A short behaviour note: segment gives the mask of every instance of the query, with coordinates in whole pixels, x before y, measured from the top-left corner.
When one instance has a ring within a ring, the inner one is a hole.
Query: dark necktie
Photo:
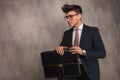
[[[79,28],[75,29],[75,37],[74,42],[74,46],[79,46],[79,38],[78,29]],[[77,55],[78,63],[81,64],[81,61],[78,54]],[[79,68],[80,76],[81,74],[81,68]]]
[[[74,46],[79,46],[79,36],[78,29],[79,28],[75,29],[75,37],[74,42]]]

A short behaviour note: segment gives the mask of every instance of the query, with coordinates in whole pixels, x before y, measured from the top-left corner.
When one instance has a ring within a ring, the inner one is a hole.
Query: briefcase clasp
[[[63,64],[58,64],[59,67],[63,67]]]

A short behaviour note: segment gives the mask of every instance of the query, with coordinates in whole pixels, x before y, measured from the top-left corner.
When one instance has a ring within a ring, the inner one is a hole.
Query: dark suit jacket
[[[85,26],[84,24],[83,29],[81,36],[80,45],[79,44],[80,48],[83,48],[81,49],[86,50],[86,56],[83,56],[79,55],[79,57],[80,57],[85,70],[87,75],[88,75],[89,79],[92,80],[98,80],[100,79],[100,75],[99,66],[98,59],[103,58],[106,56],[106,53],[103,42],[100,35],[98,28],[94,27],[90,27],[86,25]],[[63,39],[60,45],[63,46],[72,47],[72,36],[73,28],[70,29],[64,32]]]

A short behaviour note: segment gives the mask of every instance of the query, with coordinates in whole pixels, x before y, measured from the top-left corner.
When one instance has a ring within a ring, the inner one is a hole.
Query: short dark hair
[[[77,13],[81,13],[82,15],[82,10],[81,6],[75,5],[64,4],[62,8],[62,9],[64,13],[68,13],[70,11],[75,11]]]

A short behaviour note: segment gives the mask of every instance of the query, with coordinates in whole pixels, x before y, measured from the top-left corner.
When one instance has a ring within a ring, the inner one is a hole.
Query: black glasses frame
[[[70,19],[70,20],[75,16],[79,14],[78,12],[77,14],[65,16],[64,18],[65,20]]]

